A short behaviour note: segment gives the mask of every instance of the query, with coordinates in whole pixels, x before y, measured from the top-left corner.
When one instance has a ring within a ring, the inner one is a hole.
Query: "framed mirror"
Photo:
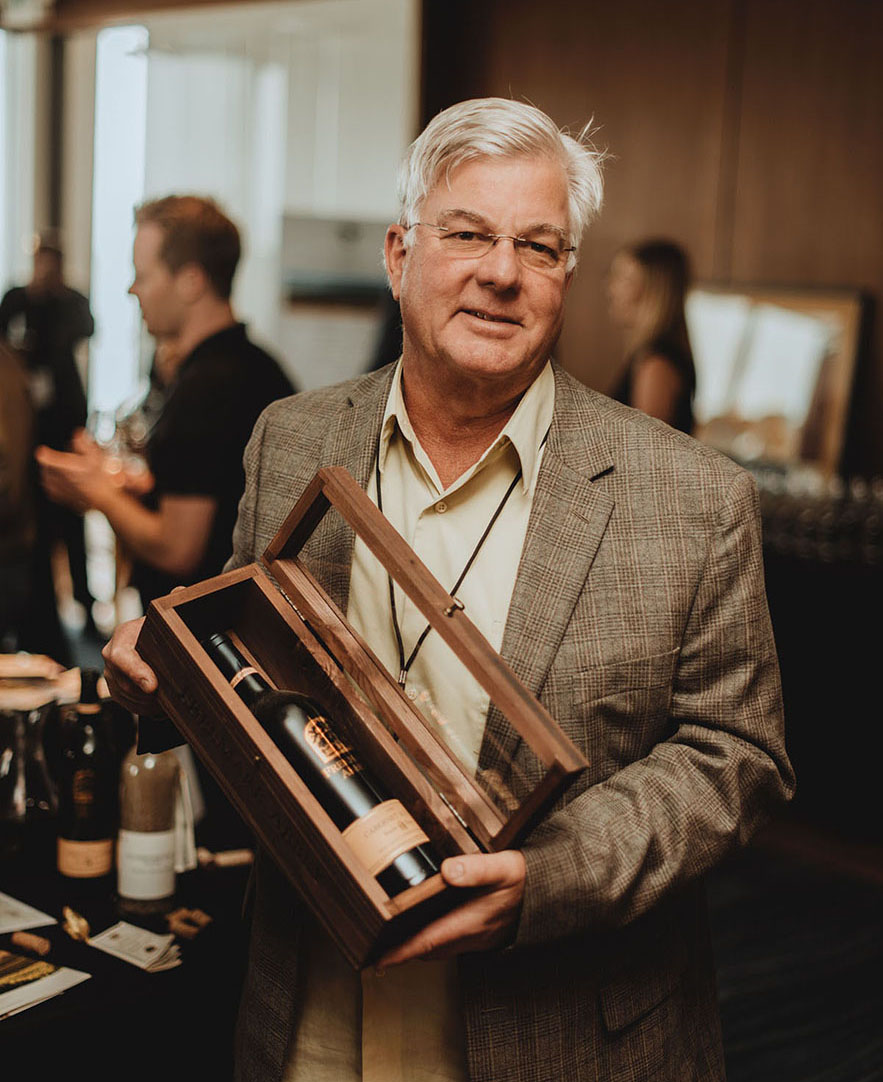
[[[836,473],[841,454],[864,313],[863,296],[856,290],[824,290],[775,287],[749,287],[700,284],[687,295],[686,314],[697,374],[695,437],[750,465],[812,466],[825,475]]]

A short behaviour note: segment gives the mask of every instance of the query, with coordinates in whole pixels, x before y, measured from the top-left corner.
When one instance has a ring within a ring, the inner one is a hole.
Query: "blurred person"
[[[37,452],[43,485],[52,499],[80,509],[95,508],[106,516],[124,553],[120,556],[145,610],[152,599],[220,572],[232,549],[232,531],[244,485],[243,452],[258,415],[268,403],[293,393],[293,387],[275,359],[249,339],[244,324],[236,320],[231,303],[232,284],[240,256],[240,236],[236,225],[208,198],[173,195],[138,206],[133,251],[135,275],[129,291],[138,299],[147,330],[158,340],[157,380],[165,385],[165,395],[143,448],[151,489],[142,493],[133,491],[127,475],[85,439],[75,452],[66,454],[42,446]],[[198,763],[199,776],[209,814],[201,839],[208,845],[246,844],[250,839],[215,782]]]
[[[246,452],[247,478],[229,567],[250,563],[269,542],[321,465],[344,465],[445,586],[467,567],[456,592],[478,628],[585,754],[590,765],[516,850],[448,857],[440,868],[447,886],[464,894],[460,905],[379,958],[379,973],[352,971],[265,852],[256,861],[251,953],[239,1019],[236,1076],[241,1082],[418,1082],[539,1082],[721,1081],[724,1065],[703,882],[705,874],[747,839],[792,793],[776,656],[764,591],[757,493],[752,476],[721,454],[580,384],[552,361],[583,229],[602,201],[598,154],[531,105],[494,98],[458,103],[436,116],[409,149],[400,174],[400,215],[385,234],[386,273],[404,320],[402,358],[376,373],[274,403],[260,417]],[[497,741],[506,725],[465,671],[452,675],[439,636],[420,637],[425,621],[392,605],[389,579],[366,545],[342,529],[308,540],[302,558],[408,695],[438,703],[469,752],[463,769],[538,782],[543,773],[523,744]],[[119,702],[147,717],[156,711],[156,676],[134,649],[141,622],[121,624],[104,653],[108,683]]]
[[[9,289],[0,301],[0,335],[21,351],[26,363],[34,412],[34,443],[65,451],[75,431],[86,422],[86,394],[75,357],[75,348],[94,333],[94,322],[87,297],[65,283],[62,246],[56,231],[41,232],[35,241],[31,279],[24,285]],[[31,587],[34,592],[22,632],[23,648],[49,654],[67,665],[71,659],[69,645],[59,619],[53,612],[58,606],[58,592],[53,569],[53,554],[61,545],[69,567],[73,597],[84,609],[86,634],[97,635],[92,613],[94,598],[88,585],[83,514],[53,503],[38,489],[36,504],[36,539],[32,554]]]
[[[18,651],[22,621],[28,604],[32,550],[35,538],[35,477],[32,465],[34,419],[25,365],[17,353],[0,341],[0,654]]]
[[[244,483],[241,455],[259,413],[269,402],[292,393],[294,388],[273,357],[249,340],[245,326],[235,319],[231,301],[232,284],[240,255],[239,230],[213,201],[196,196],[170,196],[144,204],[136,209],[133,254],[135,277],[129,291],[138,299],[146,327],[159,343],[157,378],[166,385],[166,396],[146,442],[145,455],[154,487],[140,499],[119,484],[93,453],[59,454],[44,446],[37,451],[44,487],[53,499],[71,506],[101,510],[133,559],[132,582],[138,589],[144,606],[173,589],[218,573],[231,551],[232,529]]]
[[[681,247],[667,240],[648,240],[622,248],[614,257],[607,277],[607,292],[610,318],[623,332],[626,357],[624,369],[610,396],[655,417],[688,434],[692,434],[694,426],[693,405],[696,377],[684,310],[685,298],[690,279],[688,258]]]
[[[0,301],[0,334],[28,356],[32,372],[45,368],[49,371],[39,377],[46,385],[36,405],[40,413],[38,437],[50,446],[65,445],[75,427],[85,420],[85,393],[74,357],[74,347],[94,333],[94,322],[87,297],[66,284],[64,278],[63,253],[59,239],[54,232],[44,232],[35,239],[32,274],[27,284],[9,289]]]

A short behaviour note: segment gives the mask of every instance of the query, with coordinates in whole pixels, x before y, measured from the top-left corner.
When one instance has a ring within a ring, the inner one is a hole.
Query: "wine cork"
[[[17,931],[12,934],[11,939],[12,944],[43,957],[47,955],[51,948],[50,940],[32,933],[21,931]]]
[[[249,849],[236,849],[213,852],[204,847],[198,847],[197,852],[197,859],[200,867],[216,867],[220,868],[241,866],[251,864],[254,858],[254,852]]]
[[[167,914],[166,920],[170,930],[173,934],[186,939],[193,939],[206,926],[213,920],[210,916],[200,909],[189,909],[182,907]]]
[[[86,941],[90,933],[90,928],[88,923],[85,918],[68,906],[63,906],[62,913],[64,919],[63,928],[66,933],[73,939],[79,941]]]

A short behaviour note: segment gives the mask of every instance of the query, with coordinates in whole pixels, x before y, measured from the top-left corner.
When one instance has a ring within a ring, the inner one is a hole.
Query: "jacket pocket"
[[[607,953],[599,988],[599,997],[603,1023],[609,1033],[614,1034],[646,1017],[669,998],[682,984],[692,950],[695,898],[692,889],[683,894],[678,893],[660,902],[655,909],[611,935],[605,943]],[[677,995],[672,1002],[680,1002]]]
[[[679,653],[679,647],[665,652],[619,660],[583,669],[577,674],[578,705],[585,705],[597,702],[610,696],[630,692],[652,692],[670,687]]]
[[[676,649],[662,653],[627,659],[582,670],[572,678],[569,734],[588,749],[589,759],[598,768],[593,781],[600,780],[626,765],[647,755],[656,744],[670,735],[672,728],[670,713],[673,681],[680,650]]]
[[[647,1015],[668,998],[681,983],[686,964],[686,958],[682,955],[673,959],[671,964],[654,971],[646,970],[613,980],[600,990],[601,1015],[608,1033],[616,1033]]]

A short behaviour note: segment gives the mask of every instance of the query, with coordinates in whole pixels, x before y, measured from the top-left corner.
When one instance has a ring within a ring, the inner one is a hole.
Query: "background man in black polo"
[[[104,453],[81,432],[71,454],[41,446],[37,452],[43,485],[51,498],[80,510],[95,508],[104,514],[133,562],[131,581],[139,590],[143,606],[175,588],[218,574],[232,551],[232,531],[244,485],[243,452],[259,414],[270,402],[293,393],[292,385],[275,360],[247,338],[245,326],[236,321],[229,297],[240,253],[239,231],[211,200],[190,196],[170,196],[138,207],[133,254],[135,277],[129,291],[138,298],[147,330],[162,344],[173,343],[176,359],[166,398],[146,443],[146,459],[155,484],[142,496],[120,484],[119,475],[107,472]],[[210,776],[197,764],[208,814],[199,839],[208,845],[245,844],[249,836]]]
[[[142,499],[127,491],[104,468],[103,457],[81,437],[75,453],[63,454],[41,446],[37,454],[44,486],[52,499],[80,509],[95,508],[105,513],[119,540],[134,558],[133,579],[145,606],[177,585],[195,582],[220,571],[231,550],[231,533],[244,483],[241,455],[259,413],[270,402],[293,392],[292,384],[271,356],[249,340],[244,326],[235,319],[229,295],[241,250],[238,229],[212,201],[192,196],[170,196],[138,207],[133,255],[135,276],[129,291],[138,298],[147,330],[159,340],[174,339],[180,361],[162,410],[147,441],[146,456],[155,487]]]

